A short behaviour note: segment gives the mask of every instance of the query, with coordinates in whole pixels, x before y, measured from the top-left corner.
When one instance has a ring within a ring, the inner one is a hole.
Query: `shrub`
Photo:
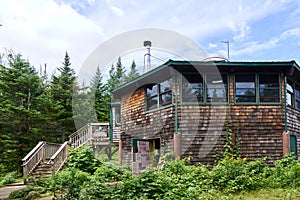
[[[56,199],[78,199],[81,190],[85,183],[89,181],[91,178],[89,174],[78,169],[74,168],[67,168],[56,174],[50,177],[49,181],[47,186],[49,191],[53,192],[54,195]]]
[[[83,146],[77,149],[70,150],[70,152],[68,160],[68,167],[76,168],[81,170],[82,171],[92,174],[96,171],[97,167],[101,166],[103,164],[99,160],[95,158],[93,151],[90,146],[86,145]]]
[[[0,186],[2,186],[8,184],[14,183],[16,180],[17,179],[21,177],[21,174],[19,172],[15,171],[14,172],[10,172],[5,175],[4,177],[0,178]]]
[[[280,160],[276,161],[275,166],[275,168],[270,168],[265,172],[266,176],[268,185],[266,186],[273,188],[297,187],[299,187],[300,185],[300,163],[296,160],[295,159],[295,155],[291,154],[287,156]]]
[[[97,169],[94,174],[94,178],[100,182],[106,183],[113,182],[121,181],[129,178],[131,175],[132,174],[127,171],[126,171],[121,168],[114,166],[108,166],[105,164],[104,164],[97,168]]]

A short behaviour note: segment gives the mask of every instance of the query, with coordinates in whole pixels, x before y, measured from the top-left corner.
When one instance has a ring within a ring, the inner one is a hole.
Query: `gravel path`
[[[10,193],[14,191],[19,190],[26,187],[27,186],[22,183],[16,183],[14,184],[0,188],[0,200],[5,199],[9,196]]]

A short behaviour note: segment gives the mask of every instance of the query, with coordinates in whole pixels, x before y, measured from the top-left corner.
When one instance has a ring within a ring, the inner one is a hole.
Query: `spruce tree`
[[[134,79],[138,77],[139,75],[138,70],[137,70],[135,61],[133,60],[131,65],[129,73],[124,77],[124,81],[127,82],[129,82]]]
[[[0,164],[6,164],[5,170],[11,171],[12,170],[20,169],[20,161],[32,147],[36,145],[39,140],[43,137],[43,131],[40,125],[44,123],[43,118],[43,113],[41,113],[39,109],[41,97],[44,91],[42,80],[37,74],[34,68],[30,66],[29,62],[25,61],[20,55],[9,54],[9,62],[8,66],[0,65],[0,119]]]
[[[76,130],[74,123],[72,107],[72,95],[78,91],[78,86],[76,82],[75,70],[70,67],[71,65],[70,58],[67,52],[66,52],[63,63],[62,67],[58,67],[59,75],[57,76],[53,76],[50,84],[51,90],[51,94],[53,98],[61,108],[58,115],[57,120],[60,126],[58,131],[61,136],[60,143],[66,140],[68,135],[72,134]]]
[[[98,121],[101,122],[109,122],[109,110],[110,110],[109,106],[110,100],[110,96],[107,91],[107,87],[102,82],[102,75],[99,67],[98,66],[95,74],[92,79],[91,84],[91,93],[94,94],[95,109],[97,116]]]

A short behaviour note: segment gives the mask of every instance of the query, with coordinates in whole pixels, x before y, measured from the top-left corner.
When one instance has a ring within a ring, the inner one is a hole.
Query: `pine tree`
[[[131,65],[129,73],[125,76],[124,80],[125,82],[129,82],[134,79],[138,77],[139,75],[138,70],[137,70],[135,61],[133,60]]]
[[[0,171],[1,169],[1,164],[5,164],[8,171],[13,170],[20,169],[19,163],[22,158],[43,136],[43,132],[40,125],[44,123],[42,114],[39,109],[40,103],[40,98],[44,91],[42,80],[37,74],[34,68],[29,66],[31,65],[20,57],[22,56],[10,54],[9,58],[9,66],[0,66],[0,119]]]
[[[101,122],[108,122],[109,120],[109,110],[110,110],[109,106],[110,100],[110,96],[107,91],[107,87],[102,82],[102,75],[99,67],[98,66],[95,74],[92,79],[91,84],[91,93],[94,94],[95,109],[97,116],[98,121]]]
[[[111,95],[112,91],[117,87],[123,83],[124,83],[124,79],[126,70],[125,69],[122,64],[121,59],[121,57],[119,57],[117,62],[116,65],[116,69],[114,65],[112,65],[110,70],[109,73],[110,78],[109,79],[107,83],[107,89],[109,94]]]
[[[59,130],[57,130],[61,136],[61,142],[66,141],[66,137],[75,131],[75,126],[73,117],[72,104],[72,95],[78,91],[78,86],[76,82],[75,71],[70,67],[71,65],[70,58],[67,52],[66,53],[64,59],[63,65],[58,70],[60,74],[57,76],[53,76],[50,84],[51,90],[51,94],[54,101],[56,101],[61,108],[60,112],[59,112],[57,120],[60,126]]]

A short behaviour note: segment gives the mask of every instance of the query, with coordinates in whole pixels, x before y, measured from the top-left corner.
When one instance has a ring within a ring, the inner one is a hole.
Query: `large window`
[[[259,90],[260,102],[278,102],[280,101],[279,94],[279,79],[278,75],[268,75],[260,74],[259,77]]]
[[[277,74],[235,74],[235,102],[238,103],[276,103],[280,102],[280,88],[279,75]]]
[[[256,102],[256,95],[255,78],[255,74],[238,74],[236,75],[235,76],[235,102]]]
[[[168,105],[172,103],[172,83],[173,85],[172,79],[168,79],[170,80],[167,80],[158,84],[152,84],[147,86],[146,89],[146,110],[150,110],[158,108],[163,106]]]
[[[201,75],[199,74],[185,74],[182,78],[182,102],[187,102],[192,103],[203,102],[204,98],[203,97],[203,79]]]
[[[206,78],[207,90],[207,102],[227,102],[227,95],[228,97],[227,90],[228,92],[227,85],[227,75],[224,74],[220,76],[220,74],[207,74]]]
[[[299,109],[300,109],[300,86],[296,85],[295,90],[295,107]]]
[[[182,102],[185,103],[224,103],[228,102],[228,91],[227,74],[207,74],[203,75],[199,74],[184,74],[182,78]],[[206,90],[203,89],[206,88]]]
[[[292,106],[296,105],[294,103],[294,83],[290,80],[288,80],[286,86],[286,98],[287,104]]]
[[[300,85],[297,83],[289,79],[287,80],[286,89],[286,100],[287,104],[298,109],[300,109]]]

